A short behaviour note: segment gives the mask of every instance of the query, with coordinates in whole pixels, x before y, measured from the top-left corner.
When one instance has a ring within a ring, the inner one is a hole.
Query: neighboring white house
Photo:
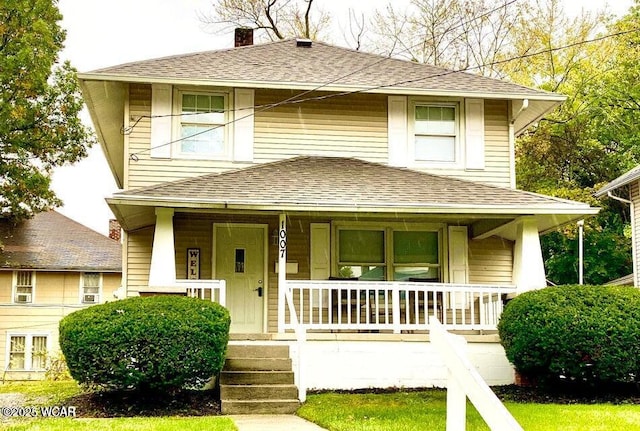
[[[640,212],[640,166],[637,166],[607,184],[595,193],[596,197],[608,196],[613,199],[629,204],[630,208],[632,235],[632,250],[633,274],[611,282],[608,284],[629,284],[637,287],[640,286],[640,276],[638,272],[638,264],[640,241],[639,232]]]
[[[478,368],[491,383],[509,383],[514,375],[497,340],[496,325],[505,296],[546,286],[539,235],[598,211],[586,204],[515,190],[514,138],[564,100],[562,96],[475,75],[377,56],[304,39],[284,41],[141,61],[78,74],[87,105],[114,177],[122,190],[106,200],[124,229],[123,285],[129,295],[185,293],[189,284],[208,287],[207,298],[225,281],[233,340],[287,341],[299,322],[309,331],[309,360],[304,365],[309,387],[427,386],[444,382],[443,369],[426,338],[426,316],[436,314],[448,328],[466,333]]]

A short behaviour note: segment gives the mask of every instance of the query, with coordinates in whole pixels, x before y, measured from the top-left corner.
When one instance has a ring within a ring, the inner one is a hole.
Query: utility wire
[[[391,58],[392,52],[383,57],[381,53],[373,53],[373,55],[379,55],[382,57],[375,61],[344,75],[338,77],[330,81],[320,85],[314,88],[295,95],[282,101],[264,105],[259,105],[249,108],[241,108],[227,109],[216,111],[229,113],[242,111],[250,109],[259,109],[260,111],[264,109],[270,109],[303,96],[310,93],[315,92],[340,80],[347,78],[376,65],[386,60]],[[477,16],[467,21],[448,28],[449,31],[462,27],[472,22],[486,17],[517,2],[519,0],[510,0],[495,8]],[[139,116],[133,124],[126,128],[123,126],[120,133],[125,134],[130,133],[141,120],[145,118],[156,118],[171,117],[189,115],[197,115],[200,113],[196,113],[153,115],[145,115]],[[417,43],[395,53],[397,55],[405,53],[423,44],[424,40]]]
[[[302,99],[298,99],[299,95],[293,96],[283,101],[269,105],[253,113],[201,131],[188,136],[182,137],[154,147],[130,154],[130,159],[134,161],[138,161],[138,155],[152,150],[158,148],[173,144],[211,131],[234,123],[269,109],[280,106],[301,103],[309,101],[315,101],[324,100],[336,97],[369,92],[375,90],[409,84],[450,75],[505,63],[528,58],[539,55],[555,52],[573,47],[601,41],[606,39],[640,31],[640,29],[635,28],[633,29],[605,35],[590,39],[572,43],[557,47],[553,47],[530,53],[524,54],[510,58],[487,63],[454,71],[447,71],[419,78],[405,80],[387,84],[382,84],[359,89],[311,97]],[[342,77],[308,91],[301,94],[307,94],[342,79]],[[378,63],[389,58],[383,57]],[[347,77],[356,72],[352,73],[343,77]]]
[[[240,118],[236,118],[223,124],[217,125],[193,134],[170,141],[166,143],[130,154],[130,159],[134,161],[138,161],[138,155],[169,145],[207,133],[218,128],[226,126],[270,109],[284,105],[289,104],[297,103],[309,100],[314,100],[314,98],[304,99],[299,99],[308,94],[315,92],[340,80],[347,78],[376,65],[392,57],[390,52],[387,56],[384,56],[371,63],[316,87],[290,97],[282,101],[271,104],[238,109],[226,110],[226,112],[236,112],[243,110],[253,109],[255,111]],[[456,29],[472,22],[486,17],[501,9],[505,8],[519,0],[510,0],[493,9],[450,28],[449,30]],[[128,133],[137,125],[142,118],[154,118],[154,116],[142,116],[136,120],[134,124],[127,128],[123,127],[121,130],[122,134]],[[401,54],[422,45],[425,41],[421,41],[395,54]],[[177,116],[182,114],[168,114],[165,116]]]

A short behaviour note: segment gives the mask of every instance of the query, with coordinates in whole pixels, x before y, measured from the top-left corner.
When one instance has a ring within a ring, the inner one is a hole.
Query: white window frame
[[[464,101],[461,99],[438,99],[410,98],[408,106],[408,159],[409,165],[419,167],[450,169],[459,169],[464,167],[464,135],[462,131],[464,130],[464,119],[461,114]],[[416,160],[415,141],[416,133],[415,120],[416,106],[439,107],[453,107],[455,111],[454,161],[442,161]]]
[[[46,368],[33,369],[33,337],[46,337],[46,356],[48,357],[51,351],[52,336],[50,332],[6,332],[6,340],[5,369],[10,372],[17,371],[45,371]],[[13,369],[9,368],[11,359],[11,337],[25,337],[25,361],[24,359],[25,367],[23,368],[17,368]]]
[[[28,304],[32,304],[35,302],[36,286],[36,271],[20,270],[13,271],[12,288],[12,303],[21,305]],[[23,301],[17,301],[18,289],[17,283],[18,281],[18,272],[27,272],[31,273],[31,294],[30,301],[21,302]]]
[[[103,290],[103,273],[97,272],[91,272],[83,272],[80,277],[79,284],[79,300],[81,304],[97,304],[101,303]],[[93,302],[86,302],[84,298],[85,294],[90,295],[95,295],[92,293],[86,293],[85,290],[84,280],[85,274],[98,274],[98,293],[94,294],[97,296],[97,301]]]
[[[207,91],[200,89],[178,87],[174,87],[173,100],[172,157],[178,159],[215,160],[230,160],[233,152],[233,144],[232,140],[233,132],[233,124],[230,120],[234,117],[230,114],[233,103],[233,92],[226,89],[218,89]],[[224,99],[224,118],[222,122],[224,147],[222,153],[185,153],[181,151],[182,138],[181,134],[182,128],[182,99],[184,95],[222,96]]]
[[[446,225],[443,223],[399,223],[395,222],[389,223],[336,221],[332,223],[331,245],[332,249],[332,275],[339,276],[339,266],[346,263],[339,261],[339,240],[338,236],[340,230],[367,230],[384,231],[385,256],[385,260],[383,264],[374,264],[384,266],[385,270],[385,281],[393,281],[394,269],[398,265],[394,262],[393,233],[400,231],[411,231],[438,232],[438,254],[440,274],[440,282],[447,282],[449,277],[448,272],[448,241]]]

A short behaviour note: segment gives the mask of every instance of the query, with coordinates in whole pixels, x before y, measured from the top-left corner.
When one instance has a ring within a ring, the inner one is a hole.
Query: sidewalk
[[[239,431],[280,431],[284,430],[289,431],[321,431],[325,429],[313,423],[294,415],[231,415],[230,417],[236,425]]]

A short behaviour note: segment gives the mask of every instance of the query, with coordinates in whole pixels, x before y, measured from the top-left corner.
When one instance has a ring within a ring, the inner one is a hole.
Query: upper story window
[[[177,129],[178,131],[174,148],[176,155],[189,158],[219,158],[226,157],[229,152],[227,125],[228,96],[223,93],[203,93],[177,90],[176,95],[176,108],[179,112]]]
[[[101,273],[83,273],[81,280],[81,299],[82,303],[89,304],[96,304],[100,302],[101,280]]]
[[[413,143],[414,160],[418,162],[437,163],[456,163],[460,157],[459,152],[459,135],[457,104],[429,104],[415,103],[413,107],[414,130]]]
[[[14,271],[14,302],[23,304],[26,303],[32,303],[33,301],[35,281],[35,273],[31,271]]]

